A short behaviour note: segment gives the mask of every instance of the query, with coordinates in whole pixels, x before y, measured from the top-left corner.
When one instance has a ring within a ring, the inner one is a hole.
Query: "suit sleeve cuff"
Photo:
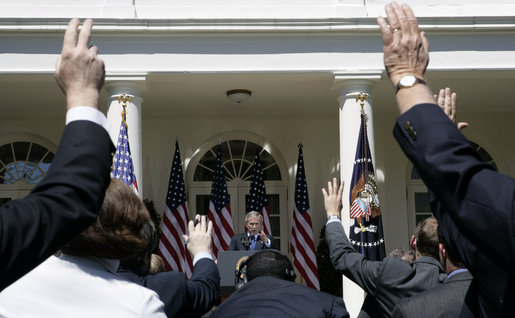
[[[209,258],[209,259],[213,260],[213,258],[211,254],[206,252],[200,252],[194,257],[193,262],[193,266],[200,260],[205,258]]]
[[[71,109],[67,111],[66,118],[66,125],[73,121],[84,120],[90,121],[95,123],[101,126],[109,133],[109,124],[106,117],[103,113],[98,110],[91,107],[85,106],[78,106]]]

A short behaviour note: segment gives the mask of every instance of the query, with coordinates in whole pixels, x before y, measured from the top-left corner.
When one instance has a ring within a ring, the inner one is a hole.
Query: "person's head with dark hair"
[[[290,281],[294,281],[296,276],[295,275],[292,264],[288,257],[280,251],[272,249],[266,249],[252,255],[246,262],[246,276],[248,281],[261,276],[270,276],[281,279]]]
[[[453,271],[460,268],[466,268],[463,262],[457,253],[453,251],[449,244],[448,245],[438,227],[437,231],[439,243],[439,251],[440,261],[442,265],[448,274]]]
[[[142,236],[147,242],[147,246],[140,252],[127,258],[121,260],[120,265],[122,268],[130,270],[141,276],[144,276],[148,274],[151,266],[151,262],[152,252],[157,245],[158,241],[157,233],[154,224],[151,219],[150,221],[144,224],[141,232]]]
[[[111,178],[111,182],[106,192],[102,207],[98,217],[90,226],[61,249],[63,253],[76,256],[87,257],[94,257],[112,259],[125,259],[138,253],[148,245],[148,239],[145,235],[151,221],[150,215],[142,201],[132,189],[121,181]]]
[[[416,258],[423,256],[427,256],[432,257],[438,260],[439,258],[439,245],[437,230],[438,224],[436,218],[431,216],[421,221],[417,226],[415,233],[412,237],[410,245],[413,250],[415,250]]]

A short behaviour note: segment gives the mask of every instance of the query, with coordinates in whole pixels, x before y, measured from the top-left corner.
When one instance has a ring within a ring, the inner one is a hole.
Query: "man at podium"
[[[245,223],[247,232],[234,235],[228,248],[227,251],[248,250],[276,249],[273,242],[273,237],[264,233],[262,229],[263,222],[263,218],[260,213],[255,211],[251,211],[246,214],[245,219]]]

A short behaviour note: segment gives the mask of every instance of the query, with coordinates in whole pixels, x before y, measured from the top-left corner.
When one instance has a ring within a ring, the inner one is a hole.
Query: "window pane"
[[[251,163],[253,163],[255,158],[256,150],[258,147],[258,145],[254,143],[250,142],[247,142],[247,145],[244,158],[247,161]],[[260,146],[259,148],[261,149]],[[261,156],[260,157],[261,159]]]
[[[194,175],[194,181],[212,181],[213,179],[213,172],[199,165],[196,168]]]
[[[281,174],[278,166],[276,164],[263,171],[264,176],[264,180],[281,180]]]
[[[0,160],[2,160],[5,165],[14,161],[13,154],[12,156],[11,144],[6,144],[0,147]]]
[[[280,216],[278,215],[276,216],[270,216],[270,222],[272,234],[272,236],[277,237],[278,237],[281,235],[280,226]]]
[[[279,215],[280,213],[280,208],[279,195],[277,194],[270,194],[272,195],[267,195],[267,197],[269,212],[272,215]]]
[[[415,211],[416,213],[423,212],[431,212],[429,201],[429,196],[427,192],[416,192],[415,195]]]
[[[194,212],[193,214],[207,215],[209,210],[209,207],[210,195],[196,195],[196,211],[191,211]]]

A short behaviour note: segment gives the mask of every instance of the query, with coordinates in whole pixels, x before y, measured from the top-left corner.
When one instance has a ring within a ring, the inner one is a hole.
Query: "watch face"
[[[404,87],[409,87],[413,86],[416,82],[416,77],[414,76],[403,76],[400,81],[400,85]]]

